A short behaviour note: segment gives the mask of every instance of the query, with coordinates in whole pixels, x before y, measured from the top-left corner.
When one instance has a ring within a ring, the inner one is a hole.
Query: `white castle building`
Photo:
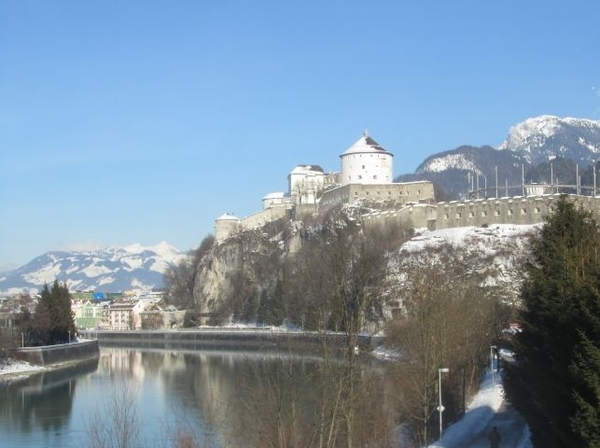
[[[340,156],[342,172],[341,180],[343,185],[354,184],[388,184],[393,182],[393,154],[386,150],[370,137],[365,130],[362,137],[357,141]]]
[[[341,155],[341,172],[327,173],[318,165],[298,165],[288,174],[288,192],[268,193],[262,200],[263,207],[261,211],[241,219],[229,213],[223,215],[215,221],[215,238],[220,241],[237,231],[258,228],[277,219],[292,219],[316,213],[322,208],[338,204],[353,204],[360,203],[375,209],[397,208],[408,203],[434,203],[433,183],[426,181],[403,183],[393,183],[393,154],[382,147],[364,131],[362,136]]]

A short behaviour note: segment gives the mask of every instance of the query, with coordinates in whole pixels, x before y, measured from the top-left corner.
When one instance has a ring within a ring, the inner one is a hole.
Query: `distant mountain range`
[[[437,200],[458,199],[473,189],[494,189],[497,185],[502,191],[507,186],[516,186],[521,184],[523,173],[526,183],[549,183],[558,179],[562,183],[576,183],[577,166],[581,169],[580,176],[591,183],[591,166],[600,159],[600,121],[544,115],[526,120],[512,127],[506,140],[496,148],[489,146],[478,147],[464,146],[430,156],[418,167],[415,173],[399,175],[394,181],[401,182],[420,180],[428,180],[437,184],[443,191],[443,196]],[[509,195],[519,194],[518,191],[510,191]]]
[[[51,251],[35,258],[28,263],[12,271],[0,275],[0,293],[5,294],[13,294],[23,292],[34,292],[40,290],[45,283],[51,284],[56,280],[66,283],[71,292],[79,290],[84,291],[119,292],[130,290],[148,291],[163,288],[163,274],[168,266],[177,262],[186,255],[164,242],[154,246],[146,247],[136,244],[125,247],[111,247],[103,249],[84,251]]]

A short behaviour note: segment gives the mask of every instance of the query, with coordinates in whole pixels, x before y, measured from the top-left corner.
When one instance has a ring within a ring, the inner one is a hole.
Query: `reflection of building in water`
[[[101,351],[100,356],[98,372],[101,374],[106,374],[120,376],[125,376],[130,375],[139,382],[143,381],[145,374],[145,370],[141,362],[142,356],[142,352],[126,349],[112,349],[109,351]]]

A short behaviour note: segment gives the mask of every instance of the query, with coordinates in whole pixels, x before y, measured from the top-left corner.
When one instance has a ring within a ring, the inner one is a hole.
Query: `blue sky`
[[[213,230],[214,219],[228,211],[241,217],[259,210],[264,194],[287,189],[287,175],[297,164],[318,164],[328,171],[339,171],[339,155],[368,128],[371,136],[394,154],[394,175],[413,172],[426,156],[462,145],[500,145],[511,126],[527,118],[543,114],[600,119],[600,4],[597,0],[549,1],[354,1],[183,1],[65,1],[0,0],[0,138],[2,174],[0,178],[0,268],[23,264],[51,249],[168,242],[181,250],[193,249]]]

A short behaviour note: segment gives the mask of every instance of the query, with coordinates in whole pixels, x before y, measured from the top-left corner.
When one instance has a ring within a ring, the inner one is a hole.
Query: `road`
[[[473,440],[463,447],[466,448],[489,448],[488,435],[492,430],[495,425],[502,436],[501,448],[522,448],[529,445],[525,445],[523,440],[526,427],[525,421],[521,415],[517,413],[509,403],[504,402],[500,409],[494,415],[494,416],[482,432],[474,436]]]

